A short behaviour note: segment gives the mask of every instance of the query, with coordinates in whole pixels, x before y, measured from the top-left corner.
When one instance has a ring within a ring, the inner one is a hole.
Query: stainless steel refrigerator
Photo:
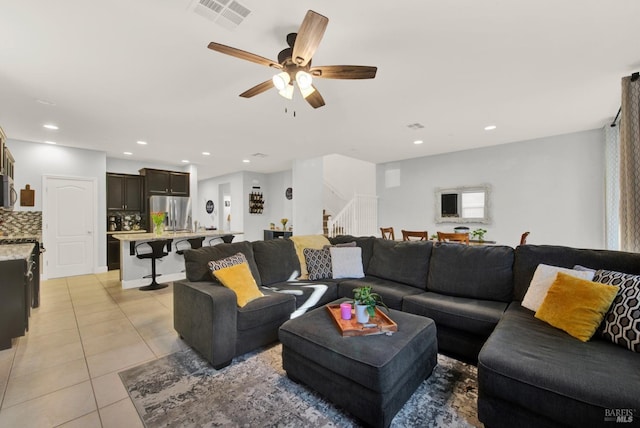
[[[150,212],[165,212],[165,231],[188,231],[192,230],[192,210],[190,197],[172,196],[159,196],[155,195],[150,197]]]

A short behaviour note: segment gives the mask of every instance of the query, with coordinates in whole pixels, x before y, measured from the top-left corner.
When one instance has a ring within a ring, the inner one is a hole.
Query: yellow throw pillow
[[[238,307],[243,307],[252,300],[265,296],[260,291],[251,273],[249,266],[247,262],[231,266],[214,271],[213,274],[224,286],[233,290],[236,294]]]
[[[303,251],[305,248],[318,249],[322,249],[326,245],[331,245],[330,241],[323,235],[305,235],[295,236],[295,235],[289,238],[294,242],[295,249],[301,266],[301,273],[299,279],[308,279],[308,271]]]
[[[584,342],[588,341],[593,335],[603,319],[605,314],[615,298],[619,287],[594,282],[569,275],[562,272],[558,272],[556,279],[549,289],[543,301],[535,315],[535,317],[549,324],[566,332],[572,336]]]

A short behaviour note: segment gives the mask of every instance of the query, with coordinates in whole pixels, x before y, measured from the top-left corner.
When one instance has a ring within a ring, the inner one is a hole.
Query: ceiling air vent
[[[253,157],[259,158],[263,158],[267,157],[267,155],[263,153],[258,152],[251,155]]]
[[[193,9],[194,12],[229,29],[236,29],[251,12],[250,10],[241,4],[234,0],[196,0]]]
[[[424,125],[423,125],[419,123],[413,123],[406,126],[409,128],[415,130],[424,128]]]

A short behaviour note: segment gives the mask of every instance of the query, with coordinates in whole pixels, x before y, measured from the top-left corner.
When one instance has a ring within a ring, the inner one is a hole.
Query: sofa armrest
[[[185,342],[197,351],[216,368],[220,368],[229,364],[235,355],[235,346],[237,334],[237,304],[235,292],[227,288],[208,282],[190,282],[185,280],[174,282],[173,300],[174,310],[174,328]]]

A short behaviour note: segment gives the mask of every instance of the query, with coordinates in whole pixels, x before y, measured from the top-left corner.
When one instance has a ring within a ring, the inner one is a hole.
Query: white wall
[[[326,185],[323,194],[323,207],[330,215],[336,215],[355,194],[368,195],[376,195],[376,165],[370,162],[360,160],[337,154],[323,156],[323,178]]]
[[[240,230],[242,209],[242,185],[243,177],[241,172],[235,173],[203,180],[198,182],[198,210],[193,212],[193,218],[206,227],[216,227],[221,230],[226,230],[226,215],[223,215],[224,211],[222,196],[220,193],[220,186],[225,186],[228,190],[231,197],[231,204],[230,211],[232,222],[232,226],[238,224],[233,230]],[[214,211],[211,215],[206,212],[206,201],[210,200],[214,202]]]
[[[294,235],[323,234],[322,220],[323,199],[322,195],[323,187],[323,159],[319,157],[310,159],[294,160],[293,164],[292,181],[295,184],[293,188],[294,193],[293,198],[293,221]]]
[[[268,213],[265,219],[267,223],[274,223],[276,226],[281,227],[280,221],[283,217],[289,219],[287,226],[296,226],[293,222],[293,200],[297,195],[297,188],[293,188],[292,177],[292,170],[289,170],[266,175],[267,188],[269,191],[269,199],[266,200],[266,208],[268,208]],[[293,189],[293,199],[289,201],[286,197],[286,189],[290,187]]]
[[[495,240],[500,244],[516,246],[523,231],[531,231],[528,242],[534,244],[551,244],[590,248],[604,248],[604,136],[600,129],[478,149],[377,165],[377,177],[379,201],[379,225],[394,227],[399,235],[400,229],[427,230],[431,235],[438,231],[451,231],[457,225],[449,223],[434,224],[434,192],[437,187],[471,186],[486,183],[492,185],[491,202],[492,223],[488,225],[470,224],[472,230],[478,227],[488,229],[486,239]]]
[[[16,161],[14,178],[16,190],[23,189],[28,183],[35,192],[35,207],[24,207],[16,206],[14,210],[29,210],[42,211],[43,176],[48,175],[83,178],[95,178],[97,183],[97,193],[96,197],[98,202],[96,213],[98,219],[96,235],[96,269],[101,270],[106,270],[106,154],[102,152],[8,139],[7,144]]]

